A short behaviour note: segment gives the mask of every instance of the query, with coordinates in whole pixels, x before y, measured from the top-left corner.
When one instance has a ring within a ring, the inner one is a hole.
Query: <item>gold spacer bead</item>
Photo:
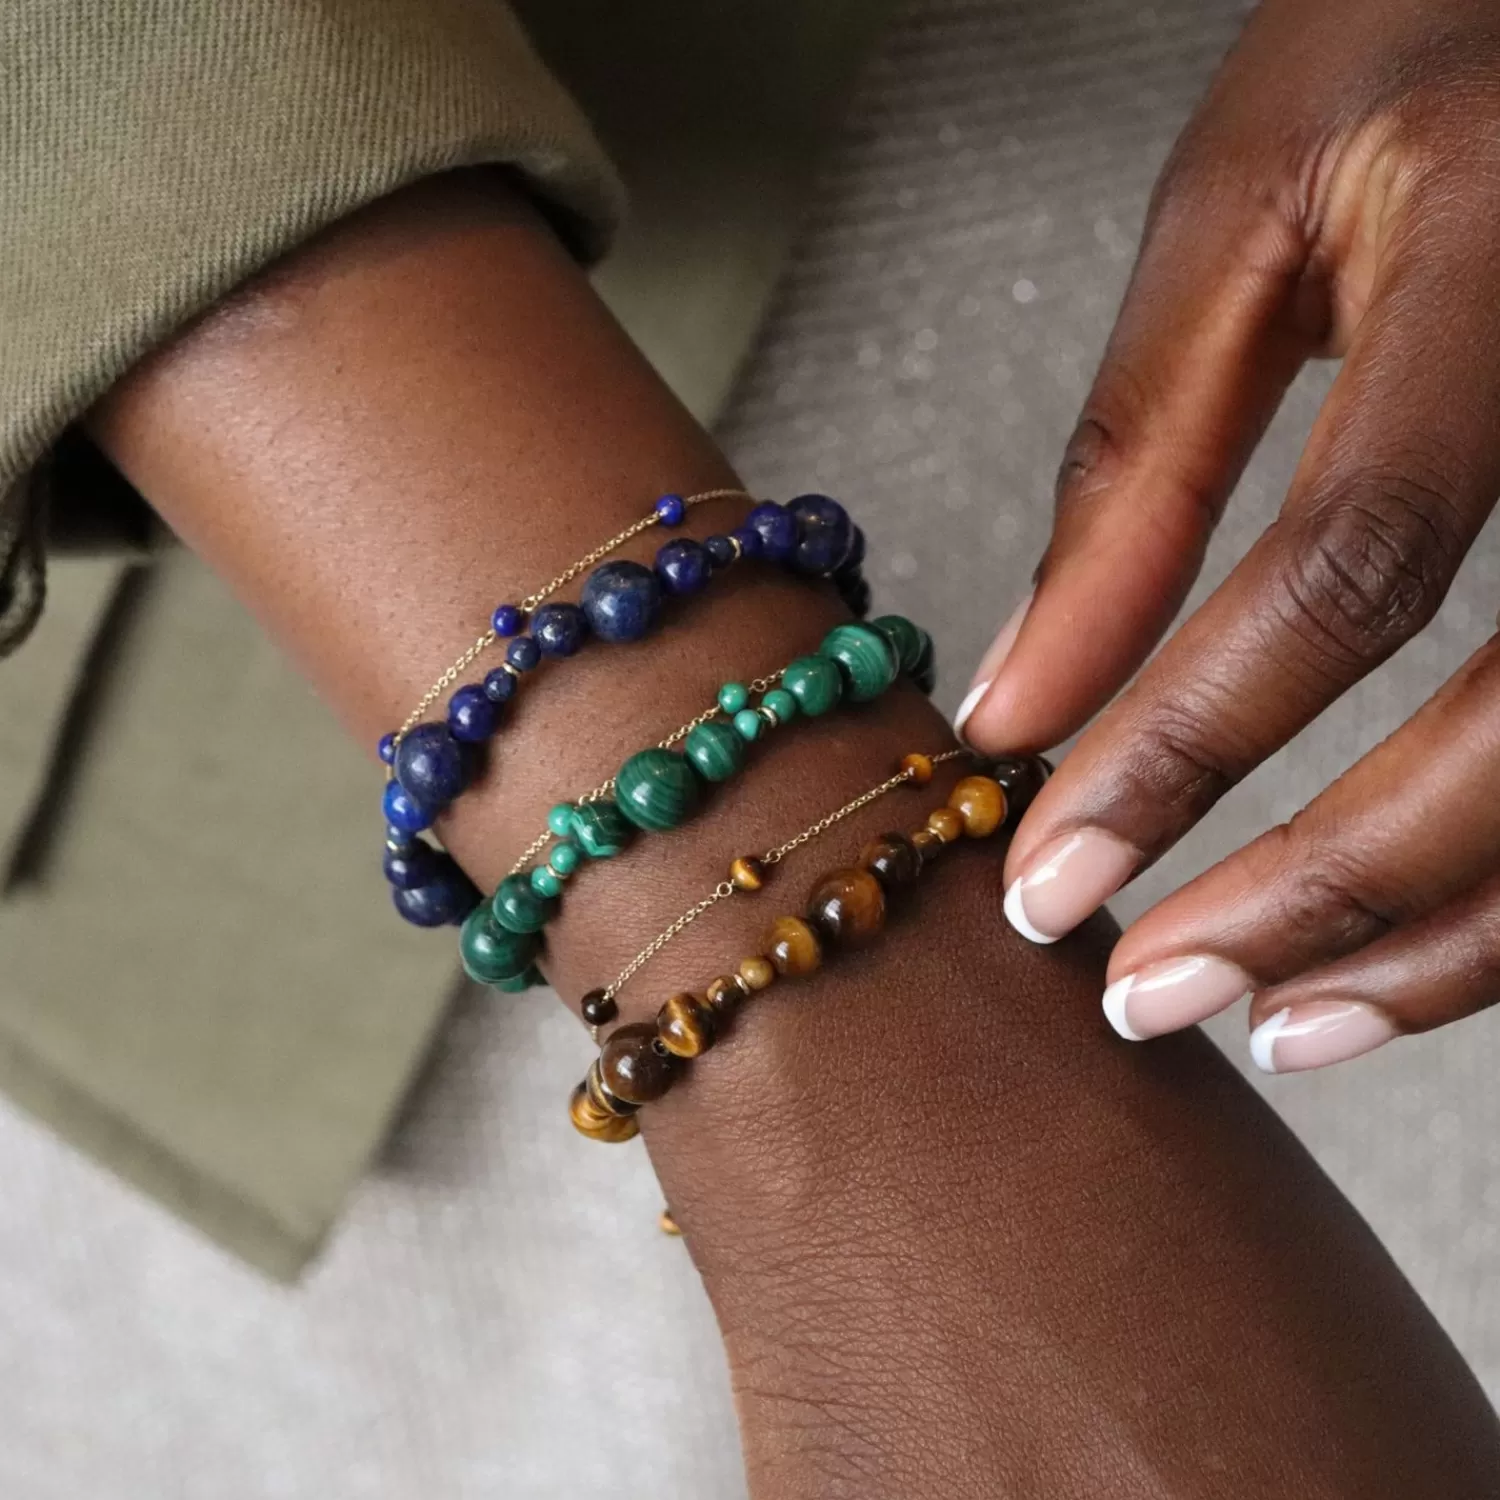
[[[737,976],[750,992],[762,991],[774,983],[777,977],[775,966],[769,959],[759,955],[744,957],[737,967]]]
[[[959,813],[949,807],[945,806],[933,810],[927,818],[927,828],[946,845],[955,842],[963,836],[964,822]]]
[[[913,753],[905,756],[900,763],[900,771],[907,774],[912,785],[926,785],[931,781],[934,773],[934,765],[931,757],[921,753]]]
[[[733,860],[729,868],[729,879],[737,890],[749,892],[759,891],[763,887],[765,880],[765,866],[761,860],[753,856],[742,856]]]

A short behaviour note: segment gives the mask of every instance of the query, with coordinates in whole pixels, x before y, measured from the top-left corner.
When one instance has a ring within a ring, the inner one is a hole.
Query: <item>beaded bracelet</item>
[[[862,574],[866,538],[839,503],[823,495],[803,494],[784,506],[768,501],[753,505],[742,526],[699,542],[687,537],[668,542],[658,550],[654,569],[632,561],[605,562],[588,577],[578,604],[546,602],[553,594],[631,539],[655,525],[680,526],[689,509],[713,499],[754,499],[742,489],[718,489],[686,497],[665,495],[650,513],[584,556],[524,600],[496,607],[489,628],[437,680],[398,730],[381,738],[378,749],[390,772],[383,798],[387,835],[384,869],[398,913],[416,925],[435,926],[462,920],[478,901],[478,893],[450,856],[419,838],[475,777],[478,749],[493,736],[522,676],[538,667],[544,657],[571,658],[591,634],[612,643],[636,641],[650,632],[659,616],[663,595],[690,595],[705,587],[711,575],[744,558],[765,558],[806,577],[832,578],[848,606],[859,616],[868,609],[869,591]],[[461,685],[449,700],[446,722],[422,722],[423,715],[473,662],[502,638],[508,640],[505,663],[476,684]]]
[[[748,707],[749,690],[735,682],[720,689],[717,706],[660,744],[630,756],[613,778],[578,804],[557,804],[549,815],[548,832],[529,847],[534,852],[549,836],[558,840],[545,862],[524,875],[515,869],[502,880],[489,906],[477,905],[463,923],[459,949],[464,968],[473,980],[512,992],[543,982],[534,969],[542,929],[552,920],[565,881],[589,858],[610,858],[621,851],[636,831],[659,832],[679,827],[697,812],[705,785],[726,781],[743,768],[745,749],[765,728],[778,726],[801,714],[820,716],[843,702],[865,703],[883,694],[905,670],[931,689],[933,663],[931,637],[903,616],[888,616],[871,623],[848,623],[830,629],[815,654],[799,658],[777,673],[780,685],[766,689],[757,708]],[[669,747],[680,736],[683,750]]]
[[[923,826],[910,834],[886,833],[864,844],[854,864],[827,872],[810,887],[805,916],[782,915],[770,924],[759,952],[743,958],[733,972],[710,981],[702,997],[686,991],[669,996],[653,1020],[616,1027],[570,1098],[569,1113],[575,1127],[589,1138],[611,1143],[627,1141],[638,1132],[637,1110],[666,1095],[687,1062],[711,1048],[741,1003],[780,980],[804,977],[818,970],[829,952],[872,943],[884,929],[888,899],[912,884],[942,850],[962,838],[985,839],[1021,815],[996,776],[971,774],[956,785],[945,804],[931,811]],[[1032,760],[1011,764],[1027,767],[1026,778],[1038,788],[1045,777],[1044,763]]]

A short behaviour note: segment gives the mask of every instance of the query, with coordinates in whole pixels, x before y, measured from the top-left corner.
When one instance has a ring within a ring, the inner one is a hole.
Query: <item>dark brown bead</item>
[[[778,974],[787,977],[800,977],[814,972],[821,966],[822,954],[821,943],[815,931],[803,919],[792,916],[783,916],[776,919],[768,931],[765,941],[765,955],[773,964]]]
[[[775,982],[777,974],[774,964],[765,957],[757,955],[743,958],[738,965],[737,974],[750,992],[757,992],[765,989]]]
[[[928,816],[927,828],[945,844],[953,843],[962,837],[964,830],[963,819],[951,808],[944,806],[933,810]]]
[[[881,933],[885,920],[885,896],[880,882],[866,869],[851,867],[831,871],[820,880],[810,893],[807,914],[808,920],[824,937],[840,946],[854,947],[870,942]]]
[[[602,989],[595,989],[584,996],[581,1005],[582,1019],[591,1026],[603,1026],[614,1020],[618,1014],[617,1003]]]
[[[661,1044],[656,1027],[653,1023],[633,1023],[616,1029],[604,1043],[599,1059],[601,1078],[609,1093],[628,1103],[641,1105],[661,1098],[671,1086],[676,1072],[675,1059]]]
[[[743,856],[733,860],[729,869],[729,879],[738,891],[755,892],[762,888],[765,878],[765,866],[760,859],[750,856]]]
[[[699,1056],[712,1045],[715,1033],[714,1017],[708,1005],[690,993],[680,992],[669,997],[657,1015],[656,1028],[663,1046],[675,1056],[687,1059]]]
[[[964,778],[955,786],[948,799],[948,807],[960,815],[964,833],[971,838],[988,838],[1002,825],[1006,814],[1006,799],[1004,791],[993,778],[977,775]]]
[[[706,990],[706,997],[715,1012],[727,1014],[735,1010],[742,1001],[748,997],[748,987],[735,975],[721,975],[711,981]]]
[[[916,848],[908,838],[898,833],[886,833],[866,844],[858,856],[859,865],[870,871],[887,891],[909,884],[920,874],[922,866],[921,858]]]
[[[620,1099],[613,1095],[604,1084],[601,1073],[600,1061],[597,1057],[591,1065],[585,1081],[590,1096],[597,1108],[605,1112],[621,1116],[634,1114],[639,1106]]]
[[[1050,764],[1041,756],[1002,757],[990,766],[989,773],[1006,793],[1008,821],[1014,825],[1030,806],[1052,772]]]
[[[619,1116],[599,1108],[590,1094],[585,1084],[578,1084],[570,1099],[570,1117],[576,1129],[589,1138],[608,1143],[620,1143],[633,1138],[639,1132],[639,1121],[633,1116]]]
[[[925,865],[932,862],[945,846],[943,840],[929,827],[924,827],[913,832],[910,836],[910,841]]]

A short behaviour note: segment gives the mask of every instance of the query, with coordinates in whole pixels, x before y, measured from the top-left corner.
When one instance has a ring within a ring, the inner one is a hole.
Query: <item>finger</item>
[[[1085,735],[1023,821],[1007,860],[1008,908],[1023,930],[1053,938],[1073,928],[1135,871],[1167,849],[1234,784],[1429,622],[1500,489],[1500,302],[1489,294],[1486,268],[1435,208],[1423,226],[1433,231],[1384,280],[1315,427],[1282,514],[1208,602],[1187,621],[1111,710]]]
[[[1200,1022],[1244,995],[1325,965],[1437,910],[1500,871],[1500,800],[1492,794],[1500,767],[1500,640],[1492,640],[1410,721],[1353,767],[1288,824],[1268,832],[1150,910],[1124,934],[1111,957],[1104,1012],[1119,1034],[1138,1041]]]
[[[1256,996],[1251,1012],[1250,1054],[1264,1072],[1279,1073],[1320,1068],[1367,1053],[1399,1036],[1427,1031],[1476,1014],[1500,1001],[1500,879],[1495,879],[1434,915],[1388,935],[1359,953]]]
[[[1256,177],[1198,165],[1208,151],[1187,149],[1159,185],[1139,261],[1104,359],[1060,469],[1054,530],[1033,594],[1012,614],[985,657],[954,723],[961,734],[983,750],[1045,749],[1073,733],[1133,673],[1174,617],[1201,566],[1205,547],[1240,471],[1301,363],[1313,352],[1327,318],[1299,295],[1306,245],[1288,213],[1244,185]]]

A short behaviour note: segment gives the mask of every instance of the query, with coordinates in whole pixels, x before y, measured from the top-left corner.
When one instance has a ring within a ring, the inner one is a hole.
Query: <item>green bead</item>
[[[460,954],[465,972],[477,983],[495,985],[517,978],[526,973],[540,948],[540,939],[536,933],[512,933],[496,923],[488,907],[482,903],[466,919],[461,929]]]
[[[779,724],[784,724],[795,718],[798,710],[797,702],[791,693],[781,688],[774,688],[764,694],[761,707],[771,712]]]
[[[540,865],[533,868],[530,874],[530,886],[537,896],[551,899],[560,895],[563,882],[556,874],[545,865]]]
[[[733,718],[733,729],[744,742],[753,742],[758,738],[765,727],[765,722],[757,712],[747,708],[736,713]]]
[[[697,725],[684,740],[684,752],[695,770],[707,781],[717,783],[730,779],[742,768],[745,756],[744,742],[731,726],[722,721],[714,720]]]
[[[581,852],[578,846],[570,841],[565,840],[555,845],[549,853],[548,864],[555,873],[564,877],[572,875],[578,868],[582,858]]]
[[[498,981],[493,987],[503,993],[519,993],[531,988],[545,985],[546,981],[534,964],[523,973],[514,977]]]
[[[495,921],[509,932],[523,934],[540,931],[555,914],[555,905],[544,898],[547,893],[537,892],[525,876],[513,875],[505,878],[501,883],[492,901],[492,914]]]
[[[935,649],[930,635],[923,630],[922,634],[923,646],[917,662],[910,675],[912,680],[921,691],[930,695],[935,688],[937,676],[935,662]]]
[[[819,654],[837,662],[845,680],[847,697],[854,702],[866,702],[877,698],[887,690],[896,679],[899,665],[895,649],[885,635],[871,626],[863,623],[849,623],[834,627],[820,644]]]
[[[748,706],[750,694],[746,686],[736,681],[724,685],[720,688],[717,699],[719,708],[726,714],[733,715]]]
[[[886,637],[897,653],[901,672],[910,675],[916,673],[927,634],[906,617],[898,615],[885,615],[870,621],[870,626]]]
[[[647,831],[662,831],[677,827],[690,818],[696,810],[701,792],[701,782],[687,759],[677,751],[654,747],[638,753],[627,760],[617,773],[615,795],[620,811],[636,826]]]
[[[572,820],[576,809],[571,803],[558,803],[548,812],[547,822],[549,831],[560,838],[568,835],[572,829]]]
[[[805,656],[792,661],[782,674],[782,688],[791,694],[803,713],[811,717],[827,713],[839,703],[843,693],[843,678],[836,663],[827,656]]]
[[[612,858],[626,847],[633,835],[634,830],[614,800],[602,799],[594,802],[580,805],[573,810],[570,833],[587,856],[593,859]]]

